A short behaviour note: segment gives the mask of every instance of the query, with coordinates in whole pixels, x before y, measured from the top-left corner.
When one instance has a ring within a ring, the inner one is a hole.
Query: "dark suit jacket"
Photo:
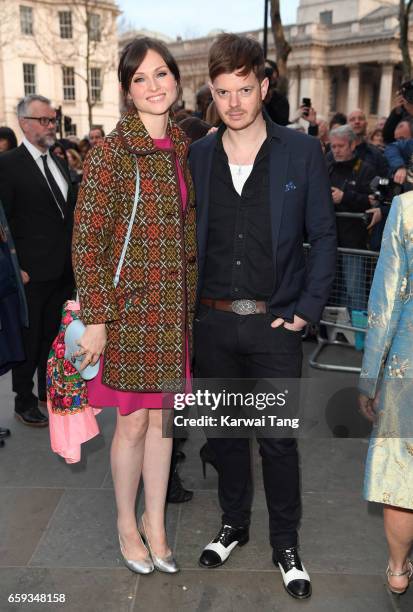
[[[68,183],[68,195],[64,221],[54,200],[45,178],[34,160],[25,146],[21,144],[19,147],[0,155],[0,196],[15,244],[20,267],[28,273],[32,281],[45,281],[56,280],[64,274],[71,274],[71,243],[73,224],[73,215],[75,200],[68,171],[56,156],[52,156]]]
[[[326,165],[320,144],[316,139],[277,125],[266,116],[268,138],[270,143],[270,201],[273,259],[275,274],[273,290],[269,305],[271,313],[293,322],[294,313],[312,322],[317,322],[327,301],[335,274],[336,252],[336,228],[334,211]],[[201,294],[207,247],[209,192],[211,165],[218,134],[211,134],[191,145],[190,164],[196,192],[199,274],[198,300]],[[312,245],[306,266],[303,247],[304,237]]]

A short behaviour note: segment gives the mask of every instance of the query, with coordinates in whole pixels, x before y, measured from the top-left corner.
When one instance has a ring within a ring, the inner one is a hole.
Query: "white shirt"
[[[251,173],[253,168],[253,164],[249,165],[238,165],[229,163],[229,167],[231,172],[232,179],[234,187],[238,194],[241,196],[243,187]]]
[[[65,200],[67,199],[68,185],[62,173],[53,159],[50,154],[49,149],[46,154],[47,156],[47,163],[50,170]],[[45,155],[38,148],[31,143],[24,137],[22,142],[29,152],[37,164],[43,175],[46,178],[43,161],[40,156]]]

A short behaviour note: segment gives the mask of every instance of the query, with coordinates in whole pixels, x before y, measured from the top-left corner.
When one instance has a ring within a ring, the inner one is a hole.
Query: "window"
[[[331,11],[324,11],[320,12],[319,16],[320,20],[320,23],[327,26],[332,25],[333,21],[333,11],[329,10]]]
[[[96,14],[89,14],[89,36],[91,41],[100,42],[101,40],[101,19],[100,15]]]
[[[59,14],[60,36],[63,39],[70,39],[73,37],[72,24],[72,15],[70,11],[59,11],[58,16]]]
[[[93,102],[100,102],[101,100],[102,87],[101,70],[100,68],[91,68],[90,73],[90,88],[91,98]]]
[[[72,67],[63,66],[62,69],[63,93],[63,99],[66,101],[75,101],[75,79],[74,68]]]
[[[35,70],[36,66],[33,64],[23,63],[23,72],[24,94],[25,96],[36,93],[36,77]]]
[[[20,5],[20,21],[21,33],[27,35],[33,35],[33,11],[32,7],[24,6]]]

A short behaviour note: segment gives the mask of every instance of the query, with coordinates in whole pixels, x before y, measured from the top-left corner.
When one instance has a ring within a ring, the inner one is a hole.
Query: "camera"
[[[392,201],[393,197],[400,194],[402,190],[402,186],[393,182],[390,178],[377,176],[371,180],[370,187],[372,194],[379,204],[380,205],[390,206]]]
[[[401,84],[399,92],[408,103],[413,104],[413,80],[410,80],[405,82]]]
[[[307,117],[309,113],[309,109],[311,108],[311,99],[309,98],[303,97],[302,100],[302,106],[306,108],[307,109],[303,111],[303,116]]]

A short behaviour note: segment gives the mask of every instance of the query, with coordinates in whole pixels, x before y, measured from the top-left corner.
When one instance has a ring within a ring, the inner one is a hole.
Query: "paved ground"
[[[47,431],[27,428],[13,418],[9,375],[0,379],[0,425],[12,428],[12,436],[0,453],[0,612],[11,610],[64,610],[88,612],[170,611],[175,612],[252,612],[293,612],[300,609],[306,612],[363,612],[372,608],[376,612],[413,609],[413,588],[402,598],[391,597],[385,589],[383,577],[386,557],[380,507],[366,504],[361,497],[363,466],[367,445],[366,439],[313,439],[300,441],[302,471],[303,517],[301,529],[302,556],[313,578],[313,598],[302,602],[293,601],[283,589],[279,572],[272,566],[267,534],[268,521],[257,452],[253,458],[256,487],[250,543],[235,552],[224,568],[206,572],[197,566],[197,558],[203,546],[217,530],[219,513],[216,496],[216,475],[211,468],[203,479],[198,451],[204,440],[201,432],[185,444],[187,459],[181,472],[186,485],[195,490],[194,501],[180,506],[169,506],[167,515],[168,533],[182,571],[173,577],[156,572],[146,577],[138,577],[125,568],[121,561],[116,538],[114,500],[109,465],[109,449],[115,414],[109,409],[99,416],[103,435],[86,445],[80,465],[68,466],[50,451]],[[353,402],[355,377],[349,374],[338,375],[311,370],[311,375],[335,384],[339,392],[329,404],[333,412],[340,404]],[[7,599],[11,593],[62,593],[67,603],[43,604],[10,604]],[[352,349],[330,354],[340,362],[356,362],[360,358]],[[306,355],[313,346],[306,342]]]

